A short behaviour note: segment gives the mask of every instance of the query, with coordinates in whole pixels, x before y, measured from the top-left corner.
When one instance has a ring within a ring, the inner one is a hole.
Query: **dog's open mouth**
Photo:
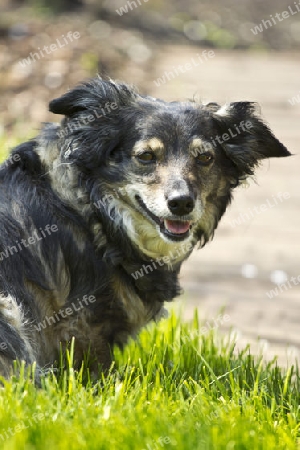
[[[136,199],[141,207],[153,221],[159,225],[161,233],[170,239],[175,241],[179,241],[183,240],[189,236],[190,230],[192,226],[192,222],[185,220],[179,220],[181,219],[176,220],[162,219],[154,215],[147,207],[143,201],[139,196],[136,196]]]

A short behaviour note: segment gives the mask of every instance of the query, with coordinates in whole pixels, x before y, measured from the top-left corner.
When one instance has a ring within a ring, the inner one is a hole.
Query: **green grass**
[[[299,421],[299,369],[291,369],[285,373],[273,363],[264,364],[261,360],[255,361],[247,349],[234,355],[234,342],[221,341],[212,334],[201,335],[199,322],[196,316],[192,324],[181,323],[173,314],[170,318],[150,327],[142,332],[137,342],[130,342],[124,352],[115,351],[116,361],[114,370],[107,378],[102,377],[97,383],[81,382],[87,375],[83,368],[78,374],[72,370],[72,350],[69,356],[69,366],[56,377],[50,374],[44,378],[42,388],[36,388],[26,375],[12,381],[3,381],[4,385],[0,393],[0,448],[4,450],[11,449],[39,449],[54,450],[90,449],[154,450],[161,449],[220,449],[257,449],[297,449]]]
[[[7,136],[1,136],[0,134],[0,163],[2,163],[8,155],[14,146],[18,145],[19,141],[20,143],[19,139],[15,139],[11,138],[10,140]]]

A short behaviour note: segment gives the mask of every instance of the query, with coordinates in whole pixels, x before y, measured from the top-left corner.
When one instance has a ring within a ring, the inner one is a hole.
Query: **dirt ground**
[[[224,102],[243,100],[258,101],[262,108],[262,113],[277,137],[294,153],[293,157],[265,162],[257,172],[256,182],[251,180],[249,189],[238,188],[234,201],[216,232],[214,240],[201,250],[195,252],[184,266],[181,278],[185,293],[177,305],[183,307],[185,317],[190,318],[195,307],[199,309],[200,315],[207,323],[207,327],[215,327],[227,334],[232,328],[237,336],[238,348],[250,342],[253,353],[261,353],[268,359],[278,354],[280,364],[287,365],[300,355],[300,282],[291,282],[282,287],[272,299],[266,294],[276,286],[275,282],[282,283],[300,275],[300,172],[299,145],[300,103],[293,106],[287,101],[300,91],[299,71],[299,55],[291,54],[251,54],[244,52],[224,52],[216,50],[215,57],[158,87],[153,82],[151,94],[165,99],[190,98],[196,93],[200,98]],[[155,70],[157,78],[194,58],[199,51],[190,47],[184,48],[169,47],[157,63]],[[225,307],[223,314],[227,314],[230,318],[219,317],[221,307]],[[262,213],[259,208],[263,203],[268,205]],[[240,225],[232,221],[242,217]],[[281,193],[285,195],[285,199],[279,200]]]

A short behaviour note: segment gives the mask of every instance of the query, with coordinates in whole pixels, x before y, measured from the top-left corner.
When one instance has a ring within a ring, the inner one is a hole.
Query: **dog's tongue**
[[[187,232],[189,230],[190,226],[190,222],[188,221],[179,221],[165,220],[164,223],[166,229],[170,232],[174,234],[183,234]]]

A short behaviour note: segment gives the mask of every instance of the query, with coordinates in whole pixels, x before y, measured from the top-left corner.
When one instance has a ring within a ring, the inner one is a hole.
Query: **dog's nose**
[[[181,216],[188,214],[194,209],[195,203],[194,198],[188,195],[183,195],[179,196],[177,195],[175,196],[170,196],[168,200],[168,207],[171,212],[176,215]]]

